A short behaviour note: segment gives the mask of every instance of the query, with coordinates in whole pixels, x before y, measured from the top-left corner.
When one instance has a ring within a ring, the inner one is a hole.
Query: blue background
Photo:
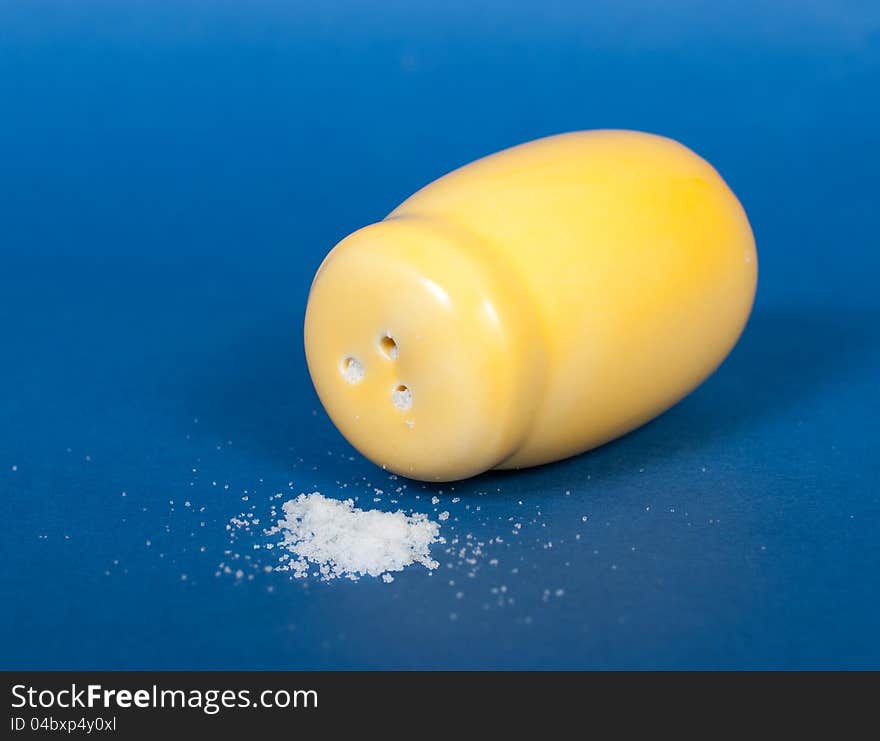
[[[5,668],[694,668],[880,667],[878,412],[880,220],[880,6],[875,2],[382,2],[29,2],[0,2],[0,494],[3,502],[0,663]],[[293,582],[273,572],[260,525],[230,536],[226,521],[243,511],[267,521],[267,497],[318,489],[328,496],[359,495],[362,506],[396,509],[388,493],[398,486],[347,446],[321,411],[305,370],[300,326],[311,276],[326,251],[353,229],[381,218],[414,189],[473,158],[541,135],[599,126],[635,128],[677,137],[715,164],[746,206],[758,241],[761,273],[756,307],[744,337],[724,366],[693,395],[640,431],[576,459],[515,474],[490,474],[449,488],[409,484],[398,505],[431,514],[449,510],[444,535],[486,543],[471,563],[435,548],[443,566],[433,576],[417,565],[397,575],[395,582]]]

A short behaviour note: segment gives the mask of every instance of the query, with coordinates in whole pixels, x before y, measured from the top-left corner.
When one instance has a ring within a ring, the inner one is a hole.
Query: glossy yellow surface
[[[577,454],[622,435],[668,409],[710,375],[737,342],[753,303],[757,274],[755,243],[746,215],[732,191],[708,163],[682,145],[662,137],[630,131],[601,130],[564,134],[523,144],[479,160],[442,177],[414,194],[384,220],[353,233],[332,250],[315,276],[306,313],[305,344],[310,373],[323,405],[341,432],[357,449],[380,466],[413,478],[438,481],[465,478],[489,469],[532,466]]]

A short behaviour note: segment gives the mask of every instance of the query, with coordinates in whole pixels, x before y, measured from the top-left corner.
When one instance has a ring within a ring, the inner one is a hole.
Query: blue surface
[[[713,3],[384,3],[369,9],[350,3],[227,2],[117,3],[82,0],[76,3],[0,2],[0,333],[0,492],[4,506],[0,664],[5,668],[305,668],[880,667],[878,384],[880,373],[880,208],[880,12],[875,2],[739,3],[735,11]],[[232,540],[225,523],[243,510],[265,519],[271,494],[319,489],[331,497],[359,493],[361,505],[395,509],[388,493],[374,505],[372,489],[400,486],[349,449],[323,414],[308,380],[301,345],[301,321],[310,278],[324,253],[349,231],[380,218],[414,189],[475,157],[542,135],[597,126],[639,128],[679,138],[714,163],[742,199],[757,235],[761,273],[757,304],[746,334],[724,366],[693,395],[645,428],[580,458],[516,474],[490,474],[449,488],[409,484],[398,506],[425,512],[451,511],[443,534],[486,543],[473,565],[435,549],[444,566],[434,575],[412,566],[393,582],[294,582],[262,568],[273,563],[258,526]]]

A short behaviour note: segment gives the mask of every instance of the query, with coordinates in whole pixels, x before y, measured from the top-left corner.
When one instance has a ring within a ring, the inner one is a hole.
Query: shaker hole
[[[357,384],[363,379],[365,371],[362,363],[356,358],[349,356],[344,358],[340,366],[340,370],[344,379],[351,384]]]
[[[391,336],[385,335],[380,339],[379,344],[380,349],[385,356],[392,360],[396,360],[399,355],[399,350],[396,342]]]
[[[412,393],[406,385],[399,385],[392,391],[392,402],[396,408],[402,411],[408,411],[412,406]]]

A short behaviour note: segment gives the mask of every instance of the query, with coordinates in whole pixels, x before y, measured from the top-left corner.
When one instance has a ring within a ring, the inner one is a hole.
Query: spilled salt
[[[440,525],[421,513],[385,512],[377,510],[362,510],[355,507],[353,500],[337,500],[312,492],[287,501],[282,506],[284,516],[267,534],[281,534],[283,538],[276,546],[286,551],[277,570],[292,571],[295,577],[303,578],[312,573],[327,581],[338,578],[358,579],[363,576],[381,577],[389,584],[393,579],[388,572],[399,571],[412,564],[418,563],[433,571],[440,565],[430,557],[430,545],[444,540],[439,535]]]

